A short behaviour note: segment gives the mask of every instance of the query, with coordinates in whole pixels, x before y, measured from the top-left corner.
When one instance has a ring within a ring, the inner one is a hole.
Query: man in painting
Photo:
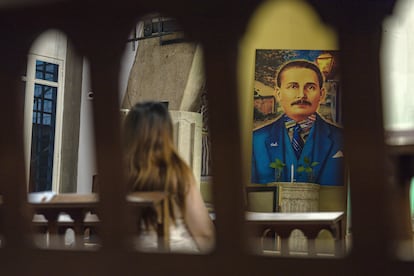
[[[280,181],[312,182],[322,185],[343,185],[344,179],[342,129],[332,123],[328,122],[317,113],[320,103],[324,100],[325,94],[323,75],[317,65],[305,60],[294,60],[284,64],[280,67],[276,77],[276,98],[285,112],[274,121],[253,131],[252,176],[251,183],[266,183]],[[273,162],[279,164],[280,171],[275,174],[275,168],[269,165]]]

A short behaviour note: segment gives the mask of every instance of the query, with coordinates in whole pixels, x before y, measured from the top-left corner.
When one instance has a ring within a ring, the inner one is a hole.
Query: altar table
[[[315,245],[315,240],[321,230],[326,229],[331,233],[335,241],[335,255],[339,256],[343,256],[345,248],[345,219],[344,212],[316,212],[294,213],[273,213],[251,212],[246,212],[246,222],[249,227],[257,237],[261,237],[265,231],[269,229],[281,237],[281,255],[286,256],[289,254],[288,249],[288,239],[291,232],[295,229],[301,230],[308,239],[308,251],[310,256],[316,256]]]

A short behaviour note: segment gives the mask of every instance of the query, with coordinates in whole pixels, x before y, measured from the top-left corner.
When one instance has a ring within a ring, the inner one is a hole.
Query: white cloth
[[[177,219],[175,225],[172,221],[170,224],[170,240],[169,238],[171,252],[190,253],[199,253],[199,250],[196,245],[192,237],[185,224],[183,219]],[[145,252],[153,252],[158,250],[157,241],[157,234],[154,228],[147,229],[143,226],[141,230],[141,233],[136,241],[135,245],[137,250]]]

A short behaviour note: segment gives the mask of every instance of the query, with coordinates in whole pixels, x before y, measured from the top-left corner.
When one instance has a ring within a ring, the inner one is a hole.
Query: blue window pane
[[[33,112],[32,122],[35,124],[38,124],[40,121],[40,117],[38,112]]]
[[[56,93],[56,88],[52,87],[50,87],[46,86],[44,89],[44,98],[47,99],[54,99],[54,96],[56,95],[55,91]]]
[[[34,191],[40,191],[51,190],[52,186],[53,166],[54,146],[55,132],[57,88],[45,85],[35,84],[35,92],[33,108],[32,142],[31,151],[31,163],[30,176],[34,186]]]
[[[35,85],[35,89],[34,94],[35,97],[41,97],[42,93],[42,86],[40,85]]]
[[[52,113],[52,106],[53,102],[49,100],[44,100],[44,104],[43,108],[44,112]]]
[[[58,81],[58,71],[59,65],[42,61],[37,60],[36,63],[36,79],[40,79],[45,80],[56,82]]]
[[[35,93],[33,105],[33,123],[51,125],[54,121],[56,109],[57,88],[45,85],[35,84]],[[50,114],[52,114],[52,118]]]
[[[43,114],[43,125],[50,125],[51,123],[51,114]]]
[[[33,111],[38,111],[39,109],[39,99],[35,98],[34,97]]]

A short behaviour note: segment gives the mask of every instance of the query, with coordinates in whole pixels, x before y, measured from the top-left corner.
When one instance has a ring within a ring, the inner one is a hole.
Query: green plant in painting
[[[280,181],[281,177],[281,174],[283,169],[286,165],[280,159],[276,158],[275,161],[270,163],[269,166],[270,167],[274,169],[275,173],[275,180],[276,182]]]
[[[308,182],[312,182],[315,180],[314,177],[314,170],[313,172],[315,166],[319,165],[319,162],[313,161],[311,161],[309,157],[304,157],[304,164],[300,166],[297,168],[297,172],[300,173],[304,172],[307,173],[308,178]]]

